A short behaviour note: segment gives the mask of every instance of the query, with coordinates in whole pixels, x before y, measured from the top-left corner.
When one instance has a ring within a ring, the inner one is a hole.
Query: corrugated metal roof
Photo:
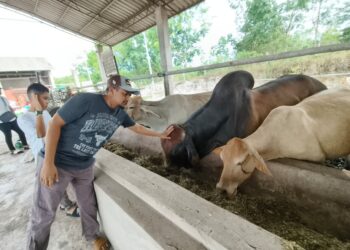
[[[47,22],[98,42],[109,45],[114,45],[155,25],[156,23],[154,13],[157,6],[164,6],[169,17],[176,15],[198,3],[204,0],[97,0],[4,0],[0,0],[2,4],[29,14]]]
[[[11,72],[32,71],[43,71],[50,70],[53,68],[52,67],[48,61],[44,58],[36,57],[0,57],[0,72]]]

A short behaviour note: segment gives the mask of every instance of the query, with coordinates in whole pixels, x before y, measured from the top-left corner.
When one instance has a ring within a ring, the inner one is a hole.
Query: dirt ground
[[[147,156],[141,156],[133,152],[118,144],[108,143],[105,148],[150,170],[174,182],[219,206],[220,206],[231,212],[241,216],[253,223],[260,226],[269,231],[283,238],[296,243],[308,250],[328,250],[333,249],[350,250],[350,242],[345,242],[333,236],[316,231],[304,225],[296,212],[297,207],[292,204],[262,197],[252,197],[239,192],[237,196],[234,200],[228,199],[226,195],[215,190],[215,183],[208,183],[196,178],[196,174],[192,171],[184,168],[176,169],[167,169],[163,167],[163,163],[161,157]]]
[[[35,169],[34,162],[26,163],[22,163],[26,153],[15,155],[10,155],[4,140],[4,136],[0,132],[0,214],[1,218],[0,225],[0,234],[1,244],[0,249],[12,250],[25,249],[26,239],[26,230],[29,217],[29,213],[32,202],[32,195],[34,183]],[[48,249],[51,250],[66,249],[73,250],[83,250],[92,249],[92,247],[82,236],[80,219],[66,216],[64,212],[58,210],[55,221],[52,226],[50,241]]]

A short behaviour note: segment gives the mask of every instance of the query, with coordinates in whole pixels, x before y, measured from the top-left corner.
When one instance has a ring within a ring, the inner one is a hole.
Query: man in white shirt
[[[30,105],[30,110],[18,118],[18,125],[24,132],[33,154],[35,158],[35,162],[37,162],[37,157],[40,151],[44,146],[45,142],[44,141],[51,116],[46,109],[48,105],[49,101],[49,89],[43,85],[39,83],[32,83],[27,89],[27,94],[29,99]],[[66,215],[74,217],[79,217],[78,208],[76,204],[69,200],[66,191],[60,205],[61,210],[66,210]]]
[[[19,127],[17,123],[17,118],[13,111],[12,107],[9,105],[8,101],[5,97],[1,96],[1,87],[0,90],[0,131],[4,132],[6,143],[11,153],[12,154],[16,154],[24,151],[16,150],[13,144],[12,139],[12,135],[11,130],[15,131],[18,134],[21,141],[23,145],[24,149],[29,149],[25,136],[23,132]]]

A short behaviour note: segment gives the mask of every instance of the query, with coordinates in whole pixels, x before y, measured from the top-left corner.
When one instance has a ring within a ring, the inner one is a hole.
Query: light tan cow
[[[129,99],[129,102],[125,109],[131,118],[138,123],[150,127],[155,130],[162,131],[170,124],[175,123],[181,123],[188,119],[190,115],[204,105],[209,99],[211,95],[210,91],[205,93],[201,93],[189,95],[174,95],[168,96],[159,101],[145,101],[139,96],[134,96]],[[159,138],[141,136],[128,129],[121,127],[119,127],[112,137],[111,140],[121,144],[140,153],[155,154],[161,154],[162,150]]]
[[[346,89],[339,89],[337,90],[326,90],[308,98],[294,106],[282,106],[275,109],[269,114],[261,126],[252,134],[244,139],[234,138],[229,141],[222,149],[220,155],[224,163],[224,167],[217,188],[224,190],[233,197],[236,193],[238,185],[250,177],[255,168],[266,174],[272,175],[264,161],[279,158],[291,158],[318,162],[322,162],[326,159],[332,159],[350,154],[350,90]],[[348,175],[350,171],[343,171]]]
[[[181,95],[177,94],[168,96],[163,99],[159,101],[147,101],[143,100],[140,96],[134,96],[130,98],[127,107],[126,105],[126,110],[130,117],[136,122],[152,128],[156,130],[164,130],[169,124],[178,123],[182,123],[186,121],[192,113],[196,111],[206,103],[209,99],[211,95],[211,92],[202,93],[187,95]]]
[[[344,170],[342,170],[345,175],[349,177],[350,177],[350,171],[348,170],[342,169]]]

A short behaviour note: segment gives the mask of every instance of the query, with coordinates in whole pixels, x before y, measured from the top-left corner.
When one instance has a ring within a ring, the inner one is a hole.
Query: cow
[[[126,107],[126,111],[132,119],[138,123],[142,124],[147,127],[157,130],[162,131],[170,124],[175,123],[182,123],[186,121],[192,113],[193,113],[205,104],[209,99],[211,95],[211,92],[206,92],[204,93],[193,94],[187,95],[181,95],[179,94],[168,96],[163,99],[159,101],[147,101],[143,100],[141,96],[132,96],[129,101]]]
[[[170,136],[171,140],[161,140],[162,147],[168,164],[180,165],[190,167],[199,165],[199,160],[214,150],[214,149],[223,145],[230,139],[234,137],[238,137],[242,138],[254,132],[272,109],[282,105],[294,105],[309,96],[326,89],[326,86],[314,78],[304,75],[288,75],[269,82],[257,88],[253,89],[254,83],[254,78],[248,71],[234,71],[224,76],[215,87],[212,95],[209,101],[200,109],[191,116],[184,124],[180,125],[173,124],[174,130]]]
[[[332,159],[350,154],[350,89],[339,89],[337,90],[328,90],[307,98],[295,106],[282,106],[272,110],[260,127],[254,133],[243,139],[237,138],[233,138],[223,147],[220,154],[224,164],[224,167],[217,188],[224,190],[231,196],[235,195],[238,185],[250,177],[255,168],[266,174],[271,175],[271,173],[264,161],[280,158],[291,158],[316,162],[323,162],[327,159]],[[350,174],[345,169],[344,174]]]
[[[187,120],[191,114],[203,106],[209,99],[211,95],[210,91],[205,93],[201,93],[188,95],[174,95],[168,96],[159,101],[145,101],[139,96],[132,96],[129,101],[125,109],[129,115],[134,121],[147,127],[150,127],[155,130],[164,131],[167,126],[172,123],[181,123]],[[141,136],[128,129],[121,127],[114,133],[111,140],[119,143],[138,152],[156,155],[162,154],[162,149],[158,138]]]
[[[344,174],[350,178],[350,171],[345,169],[342,170]]]

